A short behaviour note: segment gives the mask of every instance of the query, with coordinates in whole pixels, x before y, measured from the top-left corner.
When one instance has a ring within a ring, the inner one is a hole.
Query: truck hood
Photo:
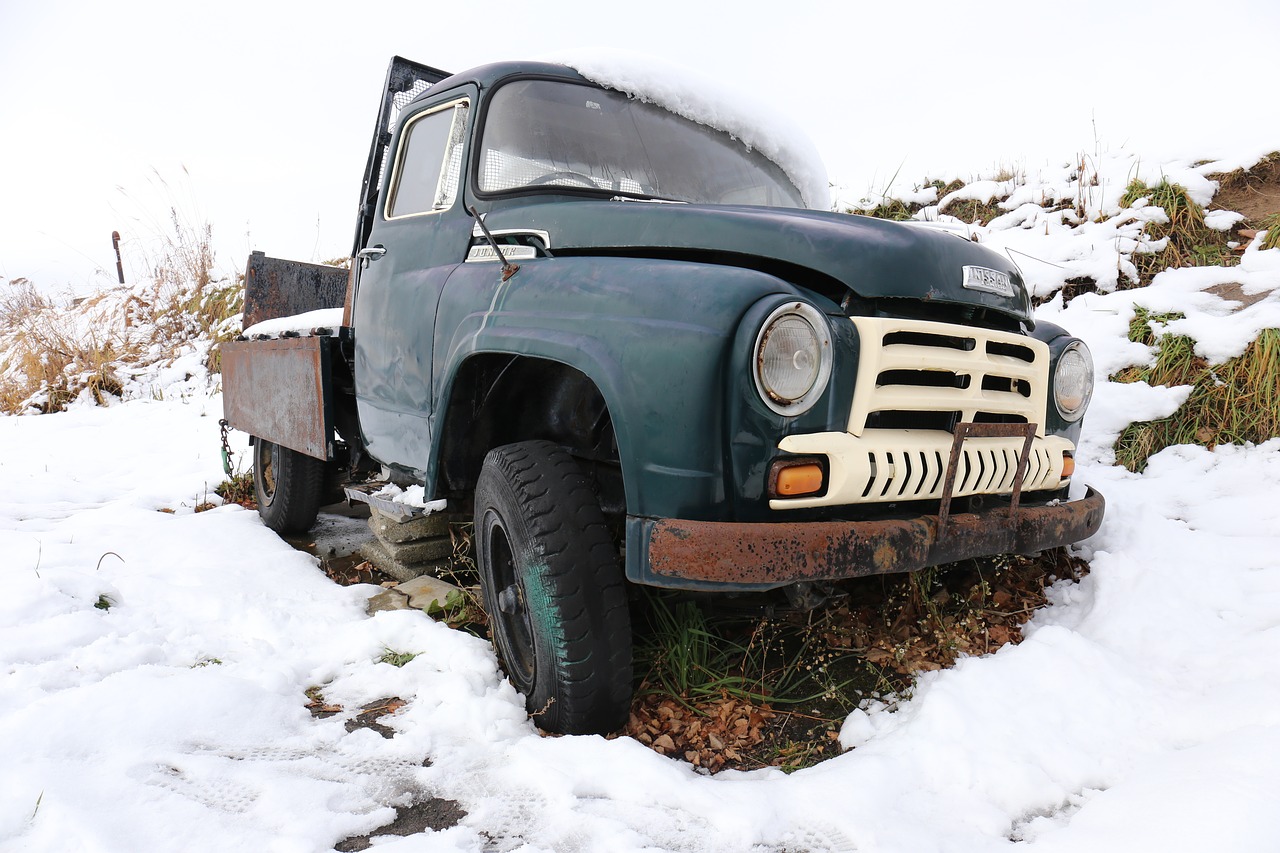
[[[535,230],[547,233],[551,251],[593,251],[689,254],[711,252],[746,258],[762,258],[821,273],[844,284],[857,295],[868,299],[899,298],[987,307],[1031,324],[1031,305],[1021,274],[1010,259],[945,230],[854,215],[785,208],[578,200],[537,203],[492,211],[484,217],[490,230]],[[794,283],[804,286],[802,275]]]

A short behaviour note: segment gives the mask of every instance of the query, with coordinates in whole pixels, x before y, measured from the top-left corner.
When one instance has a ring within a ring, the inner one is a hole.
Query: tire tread
[[[553,659],[535,664],[535,683],[527,704],[541,727],[563,733],[599,733],[613,731],[626,721],[632,687],[631,631],[624,577],[612,539],[588,477],[570,455],[550,442],[532,441],[496,448],[487,455],[476,491],[477,531],[485,506],[501,506],[508,498],[520,516],[540,564],[556,626],[544,626],[550,635],[535,639],[535,656],[547,650]],[[485,546],[481,541],[478,553],[484,578]]]

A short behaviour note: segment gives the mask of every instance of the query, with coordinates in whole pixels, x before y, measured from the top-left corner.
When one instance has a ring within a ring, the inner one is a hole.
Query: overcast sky
[[[911,182],[950,171],[962,177],[999,165],[1035,165],[1123,147],[1150,159],[1177,156],[1213,157],[1247,147],[1280,148],[1280,112],[1273,93],[1280,74],[1280,3],[1270,0],[1222,2],[934,2],[680,2],[657,0],[617,5],[581,0],[361,3],[220,0],[215,3],[0,1],[0,278],[27,277],[50,289],[111,284],[115,275],[110,233],[122,232],[127,272],[137,276],[173,205],[190,221],[212,225],[220,270],[240,271],[251,248],[306,261],[349,254],[356,199],[383,76],[394,53],[454,72],[489,61],[611,45],[666,57],[755,92],[808,131],[847,198],[883,187],[895,174]]]

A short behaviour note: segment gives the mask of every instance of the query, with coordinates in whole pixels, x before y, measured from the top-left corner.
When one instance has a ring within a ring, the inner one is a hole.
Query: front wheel
[[[306,531],[315,523],[325,486],[326,462],[257,437],[254,445],[253,462],[255,494],[260,516],[267,527],[282,535],[300,534]]]
[[[624,579],[614,544],[587,475],[570,455],[549,442],[531,441],[495,448],[486,457],[475,491],[475,530],[478,565],[493,642],[514,686],[525,695],[527,707],[540,728],[567,734],[605,733],[619,728],[626,721],[632,690],[631,630]]]

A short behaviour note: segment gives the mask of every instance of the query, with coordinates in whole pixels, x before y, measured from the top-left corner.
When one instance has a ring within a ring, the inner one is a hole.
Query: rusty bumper
[[[633,580],[656,585],[693,588],[767,588],[803,581],[846,578],[909,571],[969,558],[1007,553],[1031,553],[1083,540],[1099,530],[1105,509],[1104,497],[1090,488],[1083,499],[1041,506],[1021,506],[1012,516],[1008,506],[975,513],[951,514],[940,536],[938,517],[861,521],[750,523],[703,522],[672,519],[631,519],[641,552],[638,566],[628,561]]]

